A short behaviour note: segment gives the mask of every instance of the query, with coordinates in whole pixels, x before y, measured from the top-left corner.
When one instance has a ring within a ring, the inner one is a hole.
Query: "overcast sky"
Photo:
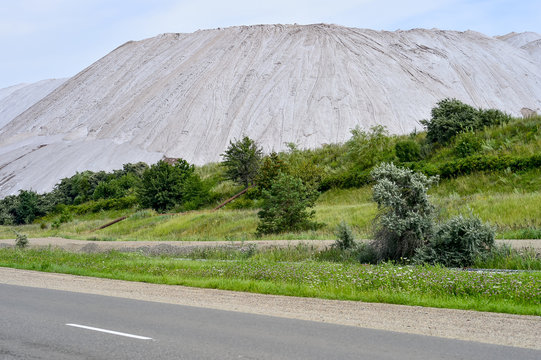
[[[43,79],[73,76],[126,41],[143,39],[167,32],[191,32],[202,29],[242,25],[279,23],[288,24],[332,23],[346,26],[379,30],[390,30],[418,28],[433,28],[457,30],[474,30],[493,36],[514,32],[533,31],[541,34],[541,0],[277,0],[267,1],[245,0],[10,0],[0,0],[0,88],[26,82],[35,82]]]

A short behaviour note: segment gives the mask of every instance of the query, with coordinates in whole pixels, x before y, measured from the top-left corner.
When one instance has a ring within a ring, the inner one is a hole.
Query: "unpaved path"
[[[343,301],[256,294],[209,289],[202,289],[177,286],[151,284],[50,273],[11,269],[0,267],[0,283],[78,292],[208,308],[331,323],[352,326],[433,336],[494,344],[536,349],[541,350],[541,317],[515,315],[469,311],[347,301]]]
[[[58,247],[69,251],[92,252],[97,252],[113,250],[141,251],[149,253],[171,253],[180,252],[199,247],[211,247],[215,246],[232,247],[238,247],[252,245],[252,244],[259,248],[263,247],[282,246],[280,247],[295,246],[302,244],[319,248],[329,246],[334,243],[334,240],[276,240],[238,241],[96,241],[69,239],[54,237],[47,238],[33,238],[29,239],[29,247]],[[506,243],[515,248],[533,248],[541,253],[541,240],[495,240],[499,244]],[[0,239],[0,247],[5,246],[13,246],[16,240],[12,239]]]

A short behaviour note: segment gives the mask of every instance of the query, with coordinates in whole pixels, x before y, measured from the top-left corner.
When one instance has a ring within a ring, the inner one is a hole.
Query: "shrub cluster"
[[[421,123],[425,126],[427,133],[427,140],[431,143],[438,143],[442,145],[449,143],[452,138],[463,132],[479,130],[489,126],[493,126],[508,122],[512,119],[510,116],[498,110],[492,109],[485,110],[483,109],[476,109],[456,99],[451,99],[447,98],[437,103],[437,106],[432,109],[430,120],[422,120]]]
[[[472,265],[478,256],[491,250],[494,244],[494,230],[489,226],[482,223],[478,218],[457,216],[444,223],[437,225],[434,216],[435,207],[429,202],[427,193],[428,189],[438,178],[428,178],[422,174],[390,164],[384,163],[374,169],[372,174],[376,182],[373,188],[373,197],[378,205],[379,213],[375,221],[374,227],[375,231],[372,246],[375,250],[380,261],[386,260],[403,261],[410,259],[418,263],[437,263],[446,266],[462,267]]]
[[[488,225],[481,222],[479,218],[458,216],[440,225],[429,242],[420,247],[415,254],[414,261],[423,263],[436,264],[440,264],[449,267],[462,267],[474,264],[476,258],[482,256],[490,251],[494,245],[494,230]]]
[[[430,186],[437,181],[437,177],[428,177],[421,173],[417,173],[410,170],[398,167],[391,163],[383,163],[373,170],[372,175],[376,183],[373,187],[373,199],[378,205],[379,213],[375,219],[373,240],[373,245],[381,260],[401,260],[405,258],[411,259],[417,249],[427,242],[433,233],[435,210],[433,205],[429,201],[427,191]]]

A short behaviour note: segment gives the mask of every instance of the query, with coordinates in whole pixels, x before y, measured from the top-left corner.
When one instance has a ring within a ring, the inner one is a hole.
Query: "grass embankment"
[[[531,315],[541,315],[541,272],[513,273],[499,273],[473,272],[429,266],[395,266],[388,264],[373,266],[350,263],[334,263],[318,261],[282,262],[265,260],[260,257],[250,257],[244,260],[213,260],[203,261],[179,259],[168,257],[150,257],[132,253],[76,254],[58,250],[32,250],[0,249],[0,266],[5,266],[24,269],[164,284],[169,284],[305,297],[311,297],[449,308]]]
[[[138,211],[134,210],[114,211],[78,216],[56,229],[51,227],[48,221],[16,227],[17,231],[32,237],[60,236],[62,237],[99,240],[191,240],[203,241],[222,240],[254,240],[257,223],[257,209],[237,209],[225,208],[215,212],[208,210],[196,211],[178,215],[161,215],[149,210]],[[461,213],[466,215],[471,213],[496,226],[498,238],[541,238],[541,192],[530,192],[512,191],[501,193],[488,191],[483,193],[471,189],[491,180],[494,175],[479,176],[475,177],[447,180],[432,191],[432,200],[443,209],[441,215],[444,218]],[[321,194],[316,206],[316,220],[324,225],[320,230],[297,233],[288,233],[266,236],[260,239],[334,239],[336,226],[342,221],[348,223],[358,238],[369,238],[371,225],[377,210],[375,204],[371,199],[371,190],[369,186],[358,189],[334,189]],[[115,218],[126,215],[128,219],[102,230],[92,231]],[[0,226],[0,238],[14,238],[12,227]],[[47,228],[42,228],[41,223],[45,224]]]

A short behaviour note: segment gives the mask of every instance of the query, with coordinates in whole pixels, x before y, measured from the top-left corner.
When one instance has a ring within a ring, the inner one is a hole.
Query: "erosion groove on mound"
[[[507,37],[493,38],[472,31],[462,32],[418,29],[407,31],[383,32],[321,24],[311,25],[262,25],[198,31],[191,34],[166,34],[140,41],[126,43],[70,79],[33,106],[0,128],[0,196],[14,193],[21,188],[47,191],[61,178],[83,170],[110,170],[121,167],[123,163],[141,161],[154,162],[163,156],[180,157],[197,164],[217,160],[232,139],[247,135],[259,141],[266,151],[283,149],[289,141],[303,148],[344,141],[356,125],[366,129],[377,124],[385,125],[391,133],[406,133],[421,128],[418,121],[428,117],[431,108],[442,98],[453,97],[478,107],[497,108],[519,116],[522,107],[538,111],[541,107],[541,66],[533,51],[524,50],[523,46],[534,46],[536,35],[511,34]]]

